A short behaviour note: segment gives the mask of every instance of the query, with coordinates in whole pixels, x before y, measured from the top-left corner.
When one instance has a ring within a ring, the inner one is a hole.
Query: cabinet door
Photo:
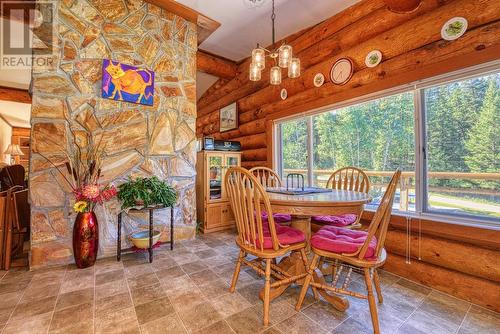
[[[207,157],[207,167],[206,172],[207,174],[206,179],[208,183],[207,186],[207,193],[206,197],[209,202],[217,201],[223,199],[223,191],[222,186],[224,174],[223,170],[224,162],[224,154],[210,153]]]
[[[209,229],[223,225],[222,216],[222,209],[223,205],[221,204],[214,204],[207,207],[206,224],[205,229]]]
[[[224,176],[225,178],[225,174],[230,167],[234,167],[239,166],[241,165],[240,156],[239,154],[226,153],[225,155],[224,153],[224,169],[223,167],[224,172]],[[228,199],[224,188],[223,191],[223,199],[226,200]]]
[[[231,205],[228,203],[222,207],[222,220],[224,224],[224,225],[228,225],[233,224],[234,218],[235,220],[234,215],[231,208]]]
[[[239,166],[241,165],[240,158],[241,157],[240,154],[235,154],[227,153],[229,154],[225,154],[225,166],[228,168],[232,167]]]

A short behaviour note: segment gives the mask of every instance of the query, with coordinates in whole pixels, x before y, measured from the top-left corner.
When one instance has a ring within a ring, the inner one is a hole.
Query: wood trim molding
[[[235,62],[202,50],[198,50],[197,55],[197,69],[198,71],[213,75],[225,79],[231,79],[235,77],[238,73],[238,66]]]
[[[28,91],[28,90],[13,88],[0,86],[0,100],[7,101],[30,104],[32,103],[32,99]]]
[[[211,35],[221,24],[218,22],[200,13],[199,12],[180,3],[172,0],[146,0],[146,2],[153,4],[165,10],[181,17],[197,25],[198,31],[198,46]]]

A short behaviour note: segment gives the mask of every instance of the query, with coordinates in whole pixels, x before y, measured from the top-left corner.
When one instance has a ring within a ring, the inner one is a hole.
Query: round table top
[[[340,205],[342,206],[351,204],[356,205],[369,203],[372,199],[370,195],[362,192],[343,190],[333,190],[330,192],[304,194],[284,194],[272,192],[267,192],[271,203],[274,204],[286,204],[290,203],[295,205],[308,206],[336,206]]]
[[[306,214],[312,215],[321,214],[327,214],[339,212],[350,212],[350,208],[356,208],[361,209],[367,203],[371,202],[372,198],[370,195],[362,192],[343,190],[333,190],[328,192],[295,195],[289,194],[284,194],[271,192],[267,192],[273,211],[277,213]]]

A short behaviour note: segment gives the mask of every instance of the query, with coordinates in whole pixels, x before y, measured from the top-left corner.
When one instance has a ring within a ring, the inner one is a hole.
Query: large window
[[[426,215],[437,215],[465,220],[470,219],[500,223],[500,75],[499,71],[460,80],[455,76],[451,78],[400,88],[398,92],[351,104],[293,119],[276,122],[278,142],[276,162],[283,177],[292,172],[303,174],[309,185],[323,187],[334,170],[347,166],[355,166],[364,169],[369,176],[372,184],[371,194],[374,200],[371,204],[373,208],[377,206],[393,171],[399,168],[404,172],[396,195],[394,209]]]
[[[423,90],[425,115],[426,165],[426,209],[431,212],[465,215],[479,215],[500,218],[500,73],[431,87]]]

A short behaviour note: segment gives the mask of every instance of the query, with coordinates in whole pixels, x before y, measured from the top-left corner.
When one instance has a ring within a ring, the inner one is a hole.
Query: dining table
[[[369,194],[357,191],[333,189],[329,190],[322,189],[321,192],[290,192],[274,188],[268,188],[266,192],[269,198],[273,214],[290,214],[292,218],[291,226],[302,231],[305,235],[308,245],[308,251],[310,250],[311,228],[311,217],[320,215],[361,214],[365,204],[371,202],[372,198]],[[307,270],[304,266],[299,252],[292,252],[289,256],[282,258],[277,265],[283,271],[292,276],[298,275],[306,272]],[[345,311],[349,306],[348,299],[334,293],[325,291],[317,291],[339,311]],[[271,300],[281,295],[289,285],[283,285],[279,287],[271,289]],[[321,271],[317,270],[314,274],[314,280],[319,283],[326,284],[326,282]]]

